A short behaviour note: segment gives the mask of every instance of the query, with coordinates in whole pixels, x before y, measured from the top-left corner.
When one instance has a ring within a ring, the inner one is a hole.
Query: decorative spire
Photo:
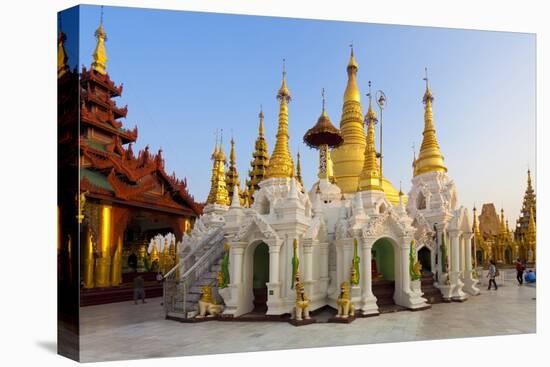
[[[288,104],[291,99],[290,93],[286,85],[286,72],[283,58],[283,73],[282,84],[277,94],[277,98],[280,104],[279,113],[279,124],[277,133],[275,146],[267,167],[266,178],[290,178],[294,176],[294,165],[288,145],[289,138],[288,127]]]
[[[380,179],[380,173],[376,157],[375,134],[374,126],[378,120],[375,112],[372,107],[372,95],[370,91],[371,83],[369,80],[369,92],[367,95],[369,98],[369,108],[365,118],[365,123],[368,127],[367,133],[366,146],[364,154],[364,165],[359,180],[359,187],[360,191],[369,190],[381,190]]]
[[[480,231],[477,219],[477,210],[474,204],[473,213],[473,226],[472,224],[474,234],[476,238],[479,238],[480,236]]]
[[[226,174],[226,185],[228,193],[228,197],[233,198],[233,192],[236,188],[238,194],[240,182],[239,177],[238,171],[236,166],[235,147],[235,143],[233,137],[232,137],[230,142],[231,146],[230,155],[229,166],[228,170]]]
[[[108,60],[105,45],[106,40],[107,42],[107,36],[103,27],[103,6],[101,6],[101,13],[100,24],[95,32],[95,36],[97,39],[97,43],[93,55],[92,69],[104,75],[106,74],[106,64]]]
[[[249,178],[246,183],[248,195],[248,199],[251,204],[253,201],[253,195],[255,191],[259,189],[259,184],[264,178],[269,163],[268,146],[265,138],[264,123],[264,115],[261,105],[260,107],[260,111],[258,116],[260,120],[258,137],[255,143],[255,150],[253,154],[253,159],[251,162],[251,170],[249,170]]]
[[[504,212],[503,208],[501,208],[500,220],[499,227],[499,231],[501,235],[505,235],[506,233],[506,227],[505,223]]]
[[[416,176],[423,173],[436,171],[447,172],[447,169],[444,163],[444,159],[441,153],[439,145],[437,141],[433,119],[432,105],[434,98],[432,93],[429,87],[427,71],[427,68],[425,68],[426,77],[422,79],[426,81],[426,90],[422,100],[425,105],[423,140],[418,158],[414,163],[414,176]]]
[[[301,185],[303,191],[304,186],[303,181],[301,175],[301,169],[300,158],[300,154],[298,150],[297,156],[296,175],[296,179]]]
[[[535,223],[533,209],[532,207],[530,210],[529,222],[526,234],[526,239],[529,244],[534,244],[536,241],[536,221]]]
[[[332,150],[331,157],[334,164],[334,173],[337,184],[341,189],[345,193],[355,192],[358,187],[358,181],[363,167],[366,142],[360,98],[360,94],[356,79],[358,70],[358,65],[355,59],[353,46],[350,44],[351,50],[350,58],[347,67],[348,80],[343,99],[342,114],[340,124],[340,130],[344,141],[342,145],[337,148]]]
[[[229,196],[227,191],[224,172],[226,160],[221,139],[220,140],[220,145],[219,150],[217,144],[217,138],[216,140],[216,146],[212,155],[213,165],[211,181],[211,186],[209,194],[207,200],[207,204],[211,204],[228,205],[230,204]]]
[[[58,36],[58,48],[57,59],[58,79],[62,76],[69,70],[68,61],[68,57],[64,46],[66,39],[66,35],[62,32],[61,27],[61,17],[59,21],[60,23],[60,30]]]
[[[517,228],[515,232],[515,239],[522,242],[525,238],[531,216],[532,211],[534,216],[534,221],[536,224],[536,196],[532,184],[531,172],[528,168],[527,175],[527,187],[525,191],[520,217],[517,221]]]

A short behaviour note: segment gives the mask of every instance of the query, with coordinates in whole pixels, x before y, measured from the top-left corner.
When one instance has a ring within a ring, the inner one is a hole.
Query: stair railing
[[[189,311],[187,306],[188,298],[188,293],[191,287],[199,280],[200,276],[209,271],[212,265],[222,256],[224,249],[224,237],[221,228],[209,237],[211,245],[192,266],[187,269],[178,279],[176,269],[179,265],[166,274],[163,286],[163,290],[165,313],[167,317],[171,316],[181,318],[187,318]],[[190,253],[186,258],[191,255]]]

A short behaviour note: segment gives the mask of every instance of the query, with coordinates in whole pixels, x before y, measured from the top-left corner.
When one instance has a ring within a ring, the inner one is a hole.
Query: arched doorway
[[[482,266],[484,263],[484,255],[482,250],[477,250],[476,253],[476,263],[478,266]]]
[[[378,307],[390,306],[395,304],[394,300],[395,284],[395,259],[393,246],[389,239],[381,238],[374,243],[372,249],[372,290],[377,299],[377,303]]]
[[[504,255],[505,255],[505,263],[507,264],[511,264],[513,263],[512,254],[512,250],[510,246],[509,246],[507,247],[506,247]]]
[[[267,289],[267,284],[269,281],[269,248],[267,244],[261,241],[255,248],[253,256],[253,276],[252,280],[254,309],[253,312],[264,313],[267,311],[267,298],[268,294]]]
[[[424,246],[418,252],[418,260],[420,263],[422,267],[422,271],[425,272],[431,273],[432,269],[431,268],[431,251],[428,247]]]

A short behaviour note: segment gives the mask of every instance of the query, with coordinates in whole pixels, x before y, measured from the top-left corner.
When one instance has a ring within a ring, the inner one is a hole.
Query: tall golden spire
[[[259,116],[259,127],[258,136],[255,143],[255,150],[253,154],[253,159],[250,164],[252,169],[248,171],[249,178],[246,182],[248,197],[248,201],[252,204],[255,190],[259,189],[259,183],[264,179],[269,161],[268,146],[265,138],[264,123],[264,116],[262,108],[260,108]]]
[[[499,226],[499,233],[502,235],[506,235],[506,224],[504,216],[504,211],[502,207],[501,209],[500,221]]]
[[[340,125],[340,130],[344,141],[342,145],[332,151],[331,156],[334,166],[333,168],[337,185],[346,193],[357,191],[359,176],[361,174],[364,162],[364,155],[366,143],[360,100],[360,93],[357,84],[356,76],[358,71],[358,65],[355,59],[354,54],[353,47],[351,47],[351,52],[349,61],[347,67],[348,80],[343,100],[342,115]]]
[[[535,223],[533,209],[531,206],[530,211],[529,222],[526,234],[526,239],[528,243],[533,244],[536,242],[536,221]]]
[[[107,66],[106,65],[108,59],[105,46],[105,41],[107,40],[107,36],[103,27],[103,6],[101,6],[101,15],[100,24],[95,33],[95,37],[97,38],[97,42],[96,47],[92,56],[93,56],[92,68],[98,72],[104,75],[107,73],[106,70]]]
[[[473,223],[472,227],[474,234],[476,238],[480,236],[480,231],[477,219],[477,210],[475,206],[474,205],[473,212]]]
[[[57,60],[58,78],[59,78],[65,74],[69,69],[68,64],[68,57],[65,49],[64,44],[66,40],[66,36],[62,31],[60,26],[60,29],[58,37],[58,47]]]
[[[300,158],[300,154],[298,151],[297,156],[296,174],[296,178],[298,182],[302,185],[302,189],[303,191],[304,187],[303,181],[301,175],[301,169]]]
[[[286,73],[283,59],[283,67],[282,84],[277,94],[277,98],[280,104],[279,109],[279,124],[277,133],[275,146],[267,167],[266,178],[290,178],[294,176],[294,166],[288,143],[289,139],[288,126],[288,103],[290,102],[291,98],[290,92],[286,84]]]
[[[239,191],[240,182],[239,177],[238,171],[236,165],[235,147],[235,143],[233,137],[230,141],[231,145],[229,165],[228,170],[226,174],[226,185],[228,193],[228,197],[232,199],[233,197],[233,192],[235,188]]]
[[[414,163],[414,176],[424,173],[434,171],[447,172],[447,169],[444,163],[444,159],[441,153],[439,145],[437,141],[433,119],[432,105],[434,97],[429,87],[427,72],[427,68],[425,69],[426,75],[424,79],[426,83],[426,90],[422,100],[425,106],[423,139],[418,158]]]
[[[207,200],[207,204],[229,205],[230,198],[229,198],[226,186],[225,177],[224,173],[225,169],[226,158],[223,149],[223,144],[221,140],[219,149],[218,150],[217,140],[216,138],[216,145],[214,151],[212,155],[213,163],[212,175],[211,180],[211,186],[209,194]]]
[[[374,126],[377,121],[377,117],[372,107],[372,97],[370,89],[371,83],[369,80],[369,93],[367,94],[369,98],[369,106],[367,114],[365,117],[365,123],[367,124],[368,128],[366,140],[366,146],[364,154],[364,165],[359,180],[359,187],[360,191],[371,190],[381,190],[380,179],[380,173],[376,156],[375,135],[375,131]]]

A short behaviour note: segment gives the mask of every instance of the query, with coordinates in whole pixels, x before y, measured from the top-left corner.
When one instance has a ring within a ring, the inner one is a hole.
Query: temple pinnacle
[[[447,169],[444,163],[444,159],[441,153],[439,145],[437,141],[433,119],[432,105],[434,98],[432,93],[429,87],[427,73],[427,67],[425,70],[426,76],[422,79],[426,81],[426,90],[423,97],[423,102],[425,105],[423,138],[418,158],[414,163],[414,176],[424,173],[436,171],[447,172]]]
[[[107,41],[107,36],[103,27],[103,7],[102,5],[101,10],[100,24],[95,32],[95,36],[97,39],[96,47],[93,53],[92,69],[104,75],[107,73],[106,70],[107,66],[106,65],[108,59],[105,46],[105,42]]]
[[[275,146],[267,167],[266,178],[292,178],[294,175],[294,165],[288,144],[289,139],[288,126],[288,104],[291,100],[291,96],[286,84],[286,73],[285,64],[283,58],[283,73],[282,84],[277,94],[277,98],[280,104],[279,111],[279,122]]]

